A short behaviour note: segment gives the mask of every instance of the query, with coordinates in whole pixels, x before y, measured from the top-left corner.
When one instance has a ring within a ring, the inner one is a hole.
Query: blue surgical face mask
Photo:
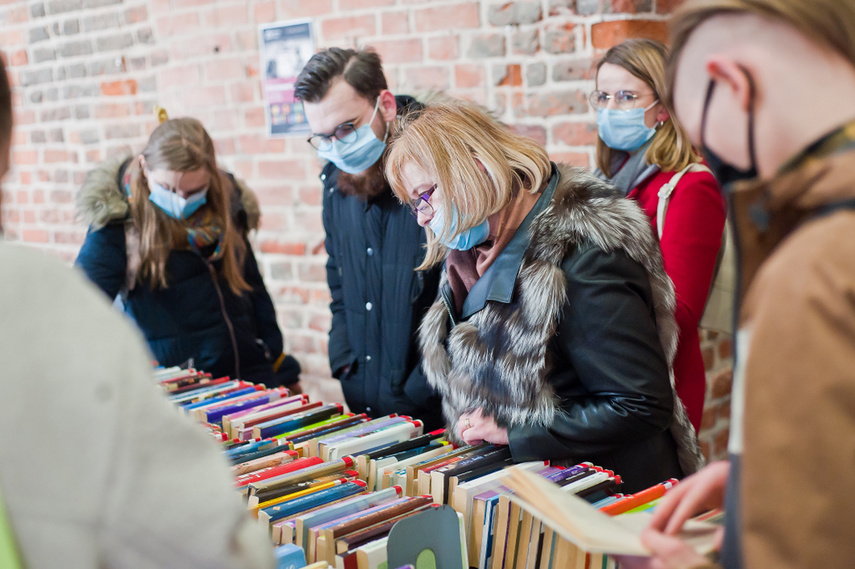
[[[382,155],[386,145],[385,141],[388,134],[388,123],[386,130],[386,134],[381,142],[374,133],[372,125],[379,108],[379,96],[371,118],[365,125],[360,127],[355,131],[356,137],[353,142],[345,142],[335,139],[328,150],[318,150],[318,156],[334,163],[339,169],[350,174],[354,174],[364,171],[377,162]]]
[[[441,241],[447,248],[465,251],[482,243],[489,237],[489,224],[487,220],[478,225],[452,237],[449,241]],[[429,222],[429,227],[437,237],[441,240],[445,223],[443,213],[443,207],[435,207],[433,216]],[[448,229],[448,234],[454,235],[457,229],[458,221],[458,217],[457,210],[452,207],[452,216],[450,225]]]
[[[608,147],[617,150],[632,152],[638,149],[654,135],[656,130],[645,125],[644,119],[646,111],[658,103],[658,99],[645,108],[636,108],[625,110],[602,108],[597,108],[597,120],[599,136]]]
[[[149,200],[156,205],[169,216],[175,219],[185,219],[189,217],[207,202],[207,188],[195,193],[188,198],[184,198],[173,192],[163,186],[152,181],[149,181],[149,190],[150,188]]]

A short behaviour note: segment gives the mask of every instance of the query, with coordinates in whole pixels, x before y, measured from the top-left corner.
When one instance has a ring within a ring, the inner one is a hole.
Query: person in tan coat
[[[684,482],[661,503],[643,540],[654,554],[653,558],[623,558],[621,567],[685,568],[706,566],[709,562],[673,536],[691,514],[725,503],[726,517],[720,563],[725,567],[819,568],[852,566],[855,553],[851,519],[855,498],[849,490],[855,478],[855,229],[855,2],[835,0],[689,0],[672,20],[672,58],[669,71],[675,112],[725,188],[736,233],[741,270],[738,287],[739,311],[728,462],[714,463]]]

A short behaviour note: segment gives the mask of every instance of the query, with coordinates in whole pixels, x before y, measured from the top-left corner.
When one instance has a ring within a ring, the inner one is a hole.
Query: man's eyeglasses
[[[420,194],[418,198],[409,201],[409,205],[411,213],[414,217],[418,217],[419,212],[427,216],[434,214],[434,209],[429,201],[432,195],[437,188],[437,184],[435,184],[425,192]]]
[[[628,110],[635,107],[637,99],[653,93],[640,94],[630,90],[622,90],[612,95],[597,90],[591,93],[588,98],[588,102],[592,107],[604,109],[608,107],[611,100],[614,100],[614,107],[619,110]]]
[[[308,138],[308,142],[316,149],[322,151],[329,150],[332,146],[333,139],[339,140],[346,144],[354,143],[358,137],[357,130],[353,122],[346,122],[336,127],[335,131],[331,134],[315,134]]]

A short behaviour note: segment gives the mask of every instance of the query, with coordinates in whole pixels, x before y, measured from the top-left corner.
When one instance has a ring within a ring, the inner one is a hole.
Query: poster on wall
[[[304,115],[301,103],[294,98],[294,84],[299,73],[315,51],[311,19],[303,19],[260,25],[259,29],[261,70],[265,103],[266,118],[269,136],[310,135],[310,129]]]

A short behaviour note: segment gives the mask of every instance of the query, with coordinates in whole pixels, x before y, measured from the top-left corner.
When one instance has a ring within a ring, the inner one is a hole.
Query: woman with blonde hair
[[[613,183],[625,196],[637,202],[645,212],[659,237],[665,269],[674,284],[677,302],[675,316],[680,331],[677,350],[673,366],[677,392],[685,406],[695,430],[699,430],[703,413],[706,384],[698,327],[705,308],[722,242],[726,211],[717,181],[692,147],[685,132],[665,102],[665,67],[667,48],[659,42],[646,39],[630,39],[609,49],[597,66],[597,88],[588,99],[596,111],[599,137],[597,147],[598,176]]]
[[[217,167],[213,142],[199,121],[188,117],[165,121],[153,131],[144,150],[137,157],[122,158],[104,163],[88,175],[77,199],[78,214],[91,226],[75,264],[112,299],[120,295],[124,308],[145,335],[152,352],[160,365],[191,364],[218,377],[226,376],[277,385],[298,386],[299,363],[283,353],[283,338],[276,322],[275,309],[264,284],[246,235],[258,222],[258,207],[251,192]]]
[[[443,396],[443,409],[450,428],[461,441],[508,444],[516,461],[549,459],[567,463],[589,460],[622,475],[628,492],[696,471],[702,461],[695,436],[669,381],[669,364],[676,342],[672,290],[646,217],[633,203],[616,195],[608,185],[578,168],[552,164],[543,148],[532,140],[514,134],[470,103],[450,101],[433,105],[412,117],[404,117],[400,135],[393,140],[386,162],[386,174],[398,198],[409,203],[420,224],[427,228],[428,242],[424,268],[445,262],[438,298],[423,320],[419,334],[426,377]]]

